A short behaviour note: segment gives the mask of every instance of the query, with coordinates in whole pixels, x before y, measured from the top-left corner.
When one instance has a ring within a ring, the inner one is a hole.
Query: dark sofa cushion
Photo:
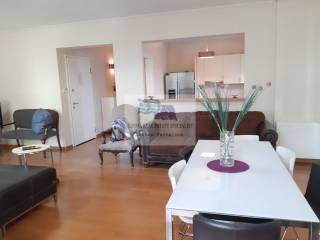
[[[197,123],[196,125],[197,129],[197,139],[211,139],[218,140],[220,137],[220,133],[218,127],[209,113],[205,111],[201,111],[196,113],[196,117]],[[236,132],[237,135],[259,135],[258,131],[265,121],[265,117],[263,113],[256,111],[252,111],[247,114],[240,123]],[[237,111],[231,111],[229,114],[228,129],[231,130],[237,117],[238,113]]]
[[[205,140],[212,139],[216,140],[219,139],[219,134],[220,136],[219,130],[216,124],[211,116],[208,112],[202,111],[198,111],[200,112],[196,112],[196,138],[197,140],[201,139]]]
[[[56,172],[54,168],[31,166],[28,167],[12,165],[0,165],[0,224],[2,225],[13,218],[19,215],[45,198],[56,192],[56,182],[57,184]]]
[[[236,132],[237,135],[259,135],[258,131],[260,127],[260,126],[265,124],[265,117],[263,113],[262,112],[252,111],[247,114],[240,123],[238,128]],[[231,129],[236,119],[238,112],[231,112],[229,120],[229,129]]]
[[[161,155],[161,154],[178,155],[183,147],[188,146],[194,146],[195,144],[194,138],[188,137],[190,138],[175,136],[162,136],[156,138],[151,141],[150,148],[150,152]]]

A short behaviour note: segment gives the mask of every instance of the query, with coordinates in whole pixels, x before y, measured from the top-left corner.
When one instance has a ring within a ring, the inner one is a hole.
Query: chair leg
[[[5,226],[1,226],[1,238],[0,239],[5,239],[6,230],[6,226],[4,225]]]
[[[45,144],[46,142],[46,140],[44,139],[40,141],[43,143],[41,144]],[[45,159],[46,157],[46,151],[43,151],[43,155]]]
[[[54,194],[53,197],[55,203],[57,203],[57,194]]]
[[[133,162],[134,158],[133,160],[134,157],[134,153],[132,149],[129,153],[130,155],[131,166],[133,169],[134,165],[134,160]]]
[[[283,234],[281,238],[281,240],[284,240],[285,238],[289,227],[287,226],[286,226]],[[292,228],[295,235],[295,240],[299,240],[299,236],[295,228],[294,227]]]
[[[57,135],[56,135],[59,148],[60,152],[62,152],[62,148],[60,140],[59,131],[57,128],[56,132],[57,130]]]
[[[99,150],[100,164],[102,166],[104,162],[103,155],[103,151]]]
[[[142,156],[142,148],[143,147],[139,146],[139,153],[140,159]]]
[[[295,233],[296,240],[299,240],[299,236],[295,228],[293,226],[294,235]]]
[[[180,228],[180,231],[178,233],[181,237],[180,236],[180,240],[182,240],[186,237],[188,237],[193,238],[193,234],[189,232],[188,232],[190,228],[190,225],[182,222],[182,224]]]
[[[288,230],[288,229],[287,225],[284,230],[284,232],[281,238],[281,240],[284,240]]]
[[[180,229],[178,233],[181,237],[181,239],[183,239],[186,231],[187,229],[187,224],[182,222],[181,221],[180,228]]]

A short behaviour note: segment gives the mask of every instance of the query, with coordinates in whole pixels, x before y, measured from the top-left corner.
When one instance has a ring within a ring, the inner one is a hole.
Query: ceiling
[[[187,9],[200,8],[219,5],[243,3],[247,2],[266,1],[264,0],[0,0],[0,29],[4,29],[30,27],[35,26],[55,24],[94,19],[104,18],[119,17],[169,11]]]

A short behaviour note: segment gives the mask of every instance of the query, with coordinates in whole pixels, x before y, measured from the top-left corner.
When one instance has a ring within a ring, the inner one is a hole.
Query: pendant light
[[[206,51],[198,52],[198,57],[202,59],[213,58],[215,58],[215,52],[213,51],[209,51],[209,49],[207,45]]]

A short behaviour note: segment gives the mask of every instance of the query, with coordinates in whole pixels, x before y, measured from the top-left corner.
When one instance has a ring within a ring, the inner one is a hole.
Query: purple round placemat
[[[207,167],[212,170],[214,171],[226,173],[239,173],[247,171],[249,169],[249,165],[247,163],[237,160],[236,159],[233,167],[226,167],[220,166],[220,160],[218,159],[219,160],[215,160],[208,162]]]

